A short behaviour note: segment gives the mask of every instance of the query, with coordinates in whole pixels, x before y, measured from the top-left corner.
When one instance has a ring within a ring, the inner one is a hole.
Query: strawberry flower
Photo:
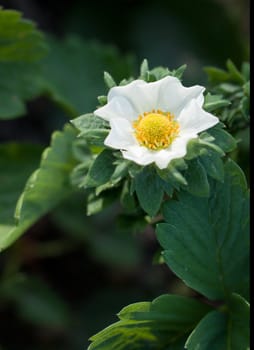
[[[219,122],[218,118],[202,109],[204,101],[203,93],[206,88],[196,85],[188,88],[183,86],[179,79],[170,75],[160,80],[154,82],[148,83],[142,80],[136,80],[124,86],[119,86],[111,88],[108,94],[107,104],[95,110],[93,114],[108,121],[110,125],[111,129],[104,142],[105,145],[114,149],[119,149],[122,153],[123,157],[143,166],[154,163],[161,169],[166,168],[172,160],[184,157],[187,152],[187,145],[190,140],[198,137],[199,133],[212,127]]]

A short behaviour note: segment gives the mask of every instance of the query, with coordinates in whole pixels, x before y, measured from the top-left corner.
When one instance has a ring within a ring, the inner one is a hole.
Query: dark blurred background
[[[0,294],[0,350],[83,349],[87,346],[89,336],[116,320],[115,314],[124,306],[133,302],[152,299],[161,294],[168,292],[193,295],[193,291],[184,286],[163,264],[152,263],[159,250],[152,228],[140,225],[135,234],[120,230],[117,217],[118,207],[112,206],[95,217],[85,218],[85,198],[81,193],[61,205],[34,225],[26,234],[0,256],[2,278],[10,276],[9,281]],[[4,8],[20,10],[28,18],[36,22],[41,30],[60,39],[67,37],[77,37],[87,42],[95,42],[116,47],[122,56],[129,55],[131,62],[131,73],[138,74],[139,65],[144,58],[148,59],[150,67],[161,65],[174,69],[186,63],[188,67],[184,76],[184,84],[206,84],[206,76],[202,68],[208,65],[224,68],[226,59],[230,58],[238,67],[249,55],[249,2],[244,0],[199,0],[187,1],[138,0],[80,1],[10,0],[0,2]],[[18,119],[0,122],[0,137],[2,142],[10,141],[29,142],[46,147],[54,130],[60,129],[67,120],[65,112],[44,96],[28,102],[26,115]],[[96,108],[95,96],[88,108]],[[103,65],[97,74],[103,80]],[[84,62],[85,70],[93,69],[88,63]],[[80,113],[91,112],[77,108]],[[106,92],[101,84],[101,94]]]

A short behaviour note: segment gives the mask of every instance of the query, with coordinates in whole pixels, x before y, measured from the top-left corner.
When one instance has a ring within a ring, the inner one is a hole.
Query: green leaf
[[[243,298],[239,295],[234,293],[229,301],[228,310],[229,314],[228,327],[229,332],[228,337],[230,337],[230,341],[228,338],[228,343],[231,343],[232,349],[237,350],[245,350],[249,349],[250,333],[250,306],[248,302]]]
[[[26,184],[24,191],[20,196],[17,204],[15,213],[16,223],[14,220],[6,225],[5,223],[0,225],[0,250],[4,249],[12,243],[23,233],[37,220],[51,209],[73,191],[71,186],[69,177],[72,170],[76,164],[72,154],[72,143],[76,137],[76,131],[67,124],[63,132],[55,132],[52,137],[51,146],[43,152],[40,166],[30,177]]]
[[[1,78],[0,83],[0,119],[10,119],[24,115],[26,112],[25,101],[30,100],[38,96],[42,93],[43,89],[39,81],[40,75],[40,65],[36,62],[32,63],[22,62],[0,62],[0,74]]]
[[[239,84],[243,84],[245,81],[245,80],[243,76],[230,59],[228,59],[226,63],[226,65],[230,74],[231,74],[231,79],[239,83]]]
[[[127,180],[126,180],[123,185],[121,194],[120,198],[120,202],[124,209],[126,213],[132,213],[136,211],[137,209],[137,202],[133,194],[131,194],[130,187],[130,182]]]
[[[12,225],[15,206],[20,195],[28,178],[34,170],[38,167],[41,154],[43,148],[40,146],[28,144],[7,143],[0,145],[0,221],[1,225],[5,226]]]
[[[194,330],[191,334],[187,341],[185,345],[186,349],[191,350],[208,350],[212,349],[217,350],[232,349],[227,347],[227,339],[226,328],[227,326],[226,317],[223,313],[216,311],[212,311],[204,318]]]
[[[197,196],[203,197],[207,197],[209,194],[209,190],[210,190],[205,168],[203,166],[199,161],[198,159],[192,159],[188,164],[188,168],[185,173],[185,178],[187,182],[187,185],[185,189],[190,193]]]
[[[115,158],[111,150],[105,149],[96,157],[95,161],[94,161],[89,169],[88,173],[83,184],[86,188],[92,187],[96,187],[104,184],[108,182],[110,179],[115,169],[115,165],[114,164]]]
[[[222,82],[229,80],[230,76],[229,73],[224,70],[216,68],[217,67],[205,67],[204,70],[207,73],[208,77],[208,81],[213,84],[223,81]]]
[[[233,151],[236,147],[237,144],[236,141],[233,136],[232,136],[227,132],[220,127],[215,127],[210,129],[209,130],[209,134],[215,138],[215,139],[214,143],[220,147],[225,153]]]
[[[231,350],[248,350],[250,345],[249,342],[249,331],[250,327],[249,322],[249,305],[241,296],[234,294],[229,301],[229,308],[228,313],[224,313],[216,311],[211,312],[206,316],[201,321],[191,334],[188,339],[185,345],[187,350],[211,350],[209,349],[220,350],[224,349]]]
[[[157,230],[157,236],[161,245],[165,250],[163,256],[169,267],[189,286],[211,299],[221,299],[229,296],[232,292],[236,292],[248,298],[249,278],[248,272],[249,266],[249,200],[245,177],[239,167],[232,161],[228,161],[225,166],[225,176],[224,183],[211,181],[211,194],[209,198],[202,198],[194,197],[186,192],[179,193],[178,201],[171,200],[165,203],[163,212],[166,223],[159,224]]]
[[[246,81],[250,80],[250,63],[248,62],[243,62],[241,69],[241,72]]]
[[[30,21],[22,19],[20,13],[16,11],[0,9],[0,74],[1,78],[0,83],[0,119],[10,119],[24,115],[26,111],[25,105],[25,101],[32,99],[42,94],[43,88],[40,82],[41,67],[39,61],[47,52],[47,46],[42,34],[35,27],[34,23]]]
[[[91,338],[92,342],[88,350],[111,350],[152,349],[156,350],[159,349],[163,350],[176,349],[178,344],[182,343],[183,337],[186,337],[204,315],[211,309],[210,307],[190,298],[173,295],[163,295],[150,302],[143,302],[132,304],[122,309],[118,315],[120,321],[108,327]]]
[[[29,62],[36,61],[44,56],[47,52],[47,46],[44,39],[43,34],[37,30],[34,22],[21,18],[22,14],[20,12],[12,10],[5,10],[0,7],[0,62],[7,61],[24,61]]]
[[[155,216],[160,208],[163,197],[164,192],[161,183],[160,179],[156,173],[153,167],[146,167],[136,175],[134,180],[135,184],[135,189],[140,205],[144,210],[146,212],[151,216]]]
[[[43,61],[43,83],[50,97],[63,108],[70,116],[74,117],[87,111],[91,111],[95,110],[97,103],[97,96],[105,94],[105,87],[103,81],[103,72],[108,71],[114,76],[116,80],[121,80],[123,77],[131,75],[133,67],[133,59],[129,56],[122,57],[117,50],[109,46],[102,45],[92,41],[86,42],[77,36],[73,36],[61,41],[53,38],[48,38],[48,42],[50,49],[49,55]]]
[[[86,114],[79,117],[71,121],[73,124],[80,132],[79,136],[82,137],[88,142],[92,144],[100,145],[104,145],[104,141],[109,131],[109,124],[101,118],[98,117],[93,114],[89,113],[91,114]]]
[[[178,189],[182,186],[186,187],[187,183],[187,182],[185,178],[179,170],[183,170],[187,169],[187,165],[185,161],[183,159],[179,160],[174,160],[170,163],[166,169],[162,169],[156,168],[157,173],[160,177],[162,179],[166,182],[167,182],[173,186],[177,189]]]
[[[177,330],[190,329],[196,324],[197,320],[200,320],[204,314],[211,310],[211,307],[196,300],[188,297],[175,295],[165,294],[155,299],[151,302],[144,302],[132,304],[122,309],[118,314],[119,320],[133,320],[142,321],[146,320],[153,321],[163,321],[167,322],[168,330]]]
[[[205,100],[204,105],[203,107],[206,111],[211,112],[220,108],[223,107],[230,105],[230,101],[223,99],[223,96],[221,95],[212,95],[209,93],[205,96]]]
[[[88,197],[87,204],[87,208],[86,212],[87,216],[90,216],[98,213],[102,211],[104,207],[104,199],[103,197],[99,197],[97,196],[93,193],[91,193]]]
[[[209,151],[205,154],[200,156],[199,159],[200,162],[203,166],[204,167],[207,174],[216,180],[221,181],[223,182],[224,178],[224,167],[223,162],[220,157],[217,153],[211,150],[207,150]]]

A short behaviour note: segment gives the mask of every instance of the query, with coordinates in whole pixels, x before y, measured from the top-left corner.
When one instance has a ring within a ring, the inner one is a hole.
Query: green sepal
[[[140,74],[139,79],[143,79],[144,81],[151,82],[160,80],[167,76],[172,76],[181,79],[182,76],[187,66],[183,65],[176,69],[171,71],[166,67],[161,67],[163,66],[156,67],[150,70],[149,69],[148,63],[147,59],[144,59],[140,67]]]
[[[229,105],[232,103],[228,100],[222,98],[224,97],[221,95],[211,95],[209,92],[205,97],[205,99],[203,107],[208,113],[221,108]]]
[[[149,72],[149,68],[147,59],[144,59],[142,63],[141,62],[140,71],[140,78],[146,81],[147,79],[147,73]]]
[[[97,99],[100,105],[102,106],[106,104],[107,104],[107,96],[103,95],[101,95],[97,97]]]
[[[171,161],[168,166],[167,168],[163,169],[156,168],[157,173],[162,180],[169,183],[175,188],[179,190],[182,187],[187,185],[187,182],[181,171],[187,169],[187,165],[184,159],[176,159],[172,161]]]
[[[104,81],[107,87],[110,89],[115,86],[116,86],[116,83],[112,76],[107,72],[105,70],[104,75]]]

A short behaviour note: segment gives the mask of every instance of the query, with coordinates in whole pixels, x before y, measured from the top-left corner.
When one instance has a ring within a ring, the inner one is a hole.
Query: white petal
[[[199,105],[196,100],[195,101],[194,99],[189,102],[181,112],[177,120],[179,122],[180,126],[181,132],[196,133],[206,130],[217,124],[219,121],[219,119],[213,115],[203,110]]]
[[[190,140],[197,137],[197,135],[192,133],[187,133],[183,135],[180,134],[175,140],[174,140],[169,148],[158,151],[157,153],[155,162],[157,166],[161,169],[162,169],[166,168],[173,159],[176,159],[181,158],[185,156],[187,152],[187,145]]]
[[[139,114],[143,114],[144,112],[148,112],[155,108],[157,103],[160,83],[158,82],[152,83],[148,83],[142,80],[135,80],[129,84],[122,86],[113,87],[109,92],[108,99],[110,102],[113,98],[121,96],[126,98],[132,106],[135,111],[137,115],[136,118],[137,118]]]
[[[115,118],[110,120],[110,124],[111,128],[109,135],[107,137],[104,142],[105,145],[116,149],[124,149],[129,146],[138,144],[135,137],[131,123],[127,120],[123,118]]]
[[[108,121],[114,118],[125,118],[129,120],[133,120],[137,119],[137,115],[135,111],[133,109],[131,105],[126,98],[119,96],[112,98],[105,106],[101,107],[94,111],[94,114]]]
[[[154,151],[150,151],[150,150],[144,147],[137,145],[136,146],[128,147],[127,150],[122,151],[123,157],[126,159],[131,160],[140,165],[147,165],[153,163],[155,159],[155,156]]]
[[[205,89],[204,87],[197,85],[190,87],[185,87],[181,84],[180,80],[174,77],[169,76],[161,80],[161,84],[160,88],[158,104],[157,108],[166,111],[173,113],[177,117],[186,104],[188,104],[192,99],[196,99],[197,103],[201,108],[204,102],[204,98],[203,93]]]

